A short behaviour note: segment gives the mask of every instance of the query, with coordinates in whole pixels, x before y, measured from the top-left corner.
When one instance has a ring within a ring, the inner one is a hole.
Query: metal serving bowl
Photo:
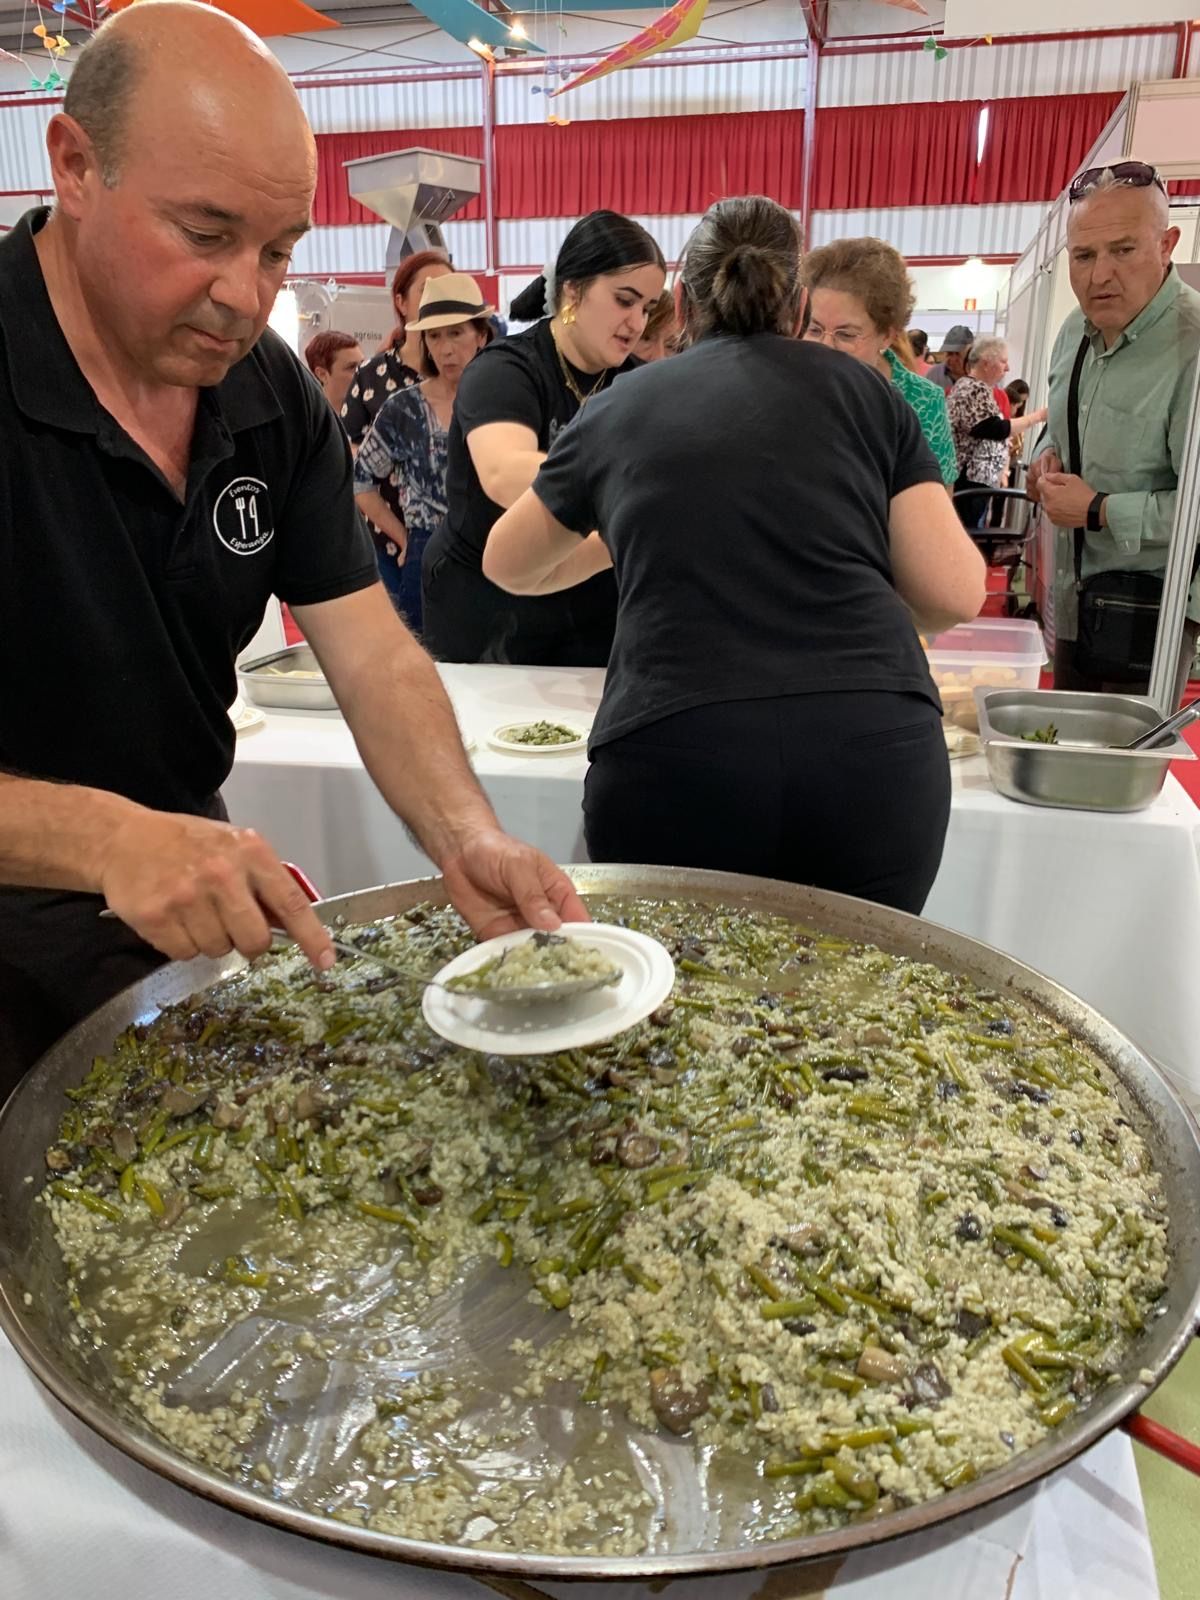
[[[1162,790],[1172,761],[1196,759],[1190,748],[1178,735],[1167,744],[1152,750],[1133,751],[1114,748],[1129,743],[1158,725],[1162,716],[1151,703],[1136,697],[1101,693],[976,688],[975,695],[988,770],[995,788],[1007,798],[1039,806],[1111,812],[1133,812],[1150,806]],[[1056,727],[1060,744],[1035,743],[1022,737],[1050,724]]]
[[[303,710],[338,710],[337,702],[313,650],[306,643],[289,647],[243,664],[238,671],[245,695],[256,704],[263,707]],[[318,678],[300,678],[284,675],[296,671],[317,672]]]
[[[1021,998],[1064,1024],[1102,1058],[1122,1083],[1125,1114],[1145,1140],[1162,1180],[1170,1224],[1171,1273],[1163,1310],[1128,1351],[1119,1380],[1054,1432],[1003,1469],[932,1501],[806,1538],[748,1544],[729,1535],[714,1542],[678,1540],[651,1554],[633,1557],[555,1556],[442,1545],[368,1530],[313,1513],[211,1471],[173,1451],[116,1398],[100,1359],[73,1346],[63,1291],[64,1273],[41,1207],[32,1204],[45,1178],[44,1152],[55,1136],[64,1094],[125,1027],[219,980],[242,965],[239,957],[169,966],[118,996],[67,1035],[24,1080],[0,1114],[0,1325],[37,1377],[82,1420],[134,1459],[187,1488],[246,1515],[337,1545],[411,1562],[509,1576],[628,1580],[767,1567],[834,1555],[934,1526],[1004,1496],[1063,1465],[1126,1417],[1168,1373],[1191,1338],[1200,1303],[1200,1137],[1190,1115],[1144,1053],[1090,1008],[1049,980],[987,946],[914,917],[830,893],[734,875],[641,867],[589,866],[568,869],[582,893],[689,899],[785,916],[840,936],[873,942],[892,953],[934,963]],[[319,904],[323,919],[365,920],[395,914],[421,901],[447,902],[441,880],[426,880],[363,891]],[[690,1485],[685,1473],[666,1497],[686,1495]],[[305,1428],[303,1407],[290,1425]]]

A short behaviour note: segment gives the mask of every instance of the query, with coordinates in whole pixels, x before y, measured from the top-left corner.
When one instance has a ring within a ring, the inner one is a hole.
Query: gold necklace
[[[555,332],[553,322],[551,322],[551,334],[563,379],[570,393],[576,398],[580,409],[599,391],[608,375],[607,369],[602,370],[591,389],[585,394],[575,380],[564,357]]]

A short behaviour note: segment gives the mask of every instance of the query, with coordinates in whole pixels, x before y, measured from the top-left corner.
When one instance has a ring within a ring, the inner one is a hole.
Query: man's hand
[[[187,960],[201,954],[217,959],[234,949],[251,958],[270,948],[272,924],[288,931],[317,969],[328,970],[336,958],[328,936],[305,895],[265,841],[253,831],[191,816],[141,811],[113,831],[100,864],[99,885],[111,910],[143,938],[173,960]]]
[[[1050,448],[1044,451],[1030,464],[1027,475],[1026,490],[1031,499],[1041,500],[1041,483],[1044,475],[1051,473],[1061,474],[1063,470],[1063,463],[1054,449]]]
[[[552,931],[564,921],[585,922],[591,918],[567,876],[539,850],[514,839],[498,828],[481,830],[469,835],[465,844],[442,864],[443,877],[452,902],[481,941],[525,926]]]
[[[1085,527],[1089,508],[1097,492],[1079,476],[1058,471],[1044,471],[1040,480],[1040,497],[1044,510],[1056,527],[1063,529],[1075,529]]]

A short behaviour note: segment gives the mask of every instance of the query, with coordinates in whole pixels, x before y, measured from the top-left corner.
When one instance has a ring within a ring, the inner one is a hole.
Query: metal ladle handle
[[[1200,700],[1183,708],[1123,747],[1130,751],[1153,749],[1168,742],[1193,721],[1200,717]]]

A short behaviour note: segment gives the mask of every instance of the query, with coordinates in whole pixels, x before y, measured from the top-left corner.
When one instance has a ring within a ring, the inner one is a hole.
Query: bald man
[[[272,592],[289,603],[321,662],[375,783],[443,873],[455,904],[479,935],[587,917],[567,878],[541,854],[505,835],[474,778],[435,666],[401,625],[378,580],[370,539],[354,509],[351,455],[319,387],[265,324],[296,244],[309,227],[316,171],[314,142],[287,74],[242,25],[203,5],[145,0],[104,24],[80,55],[47,139],[56,197],[53,210],[29,212],[0,243],[0,684],[0,1086],[7,1084],[71,1023],[163,960],[265,951],[271,922],[287,928],[319,968],[335,960],[327,934],[265,840],[226,822],[218,793],[233,761],[234,658],[255,633]]]
[[[1077,582],[1061,584],[1056,606],[1055,687],[1145,693],[1148,683],[1161,587],[1175,515],[1177,482],[1187,433],[1195,364],[1200,348],[1200,295],[1184,284],[1170,263],[1180,230],[1170,225],[1168,198],[1154,169],[1136,161],[1085,173],[1072,184],[1068,230],[1069,278],[1080,306],[1065,321],[1051,357],[1048,446],[1030,468],[1029,488],[1058,528],[1072,531],[1066,562]],[[1193,584],[1177,676],[1176,704],[1182,694],[1196,644],[1200,590]],[[1072,410],[1075,414],[1080,456],[1071,461]]]

